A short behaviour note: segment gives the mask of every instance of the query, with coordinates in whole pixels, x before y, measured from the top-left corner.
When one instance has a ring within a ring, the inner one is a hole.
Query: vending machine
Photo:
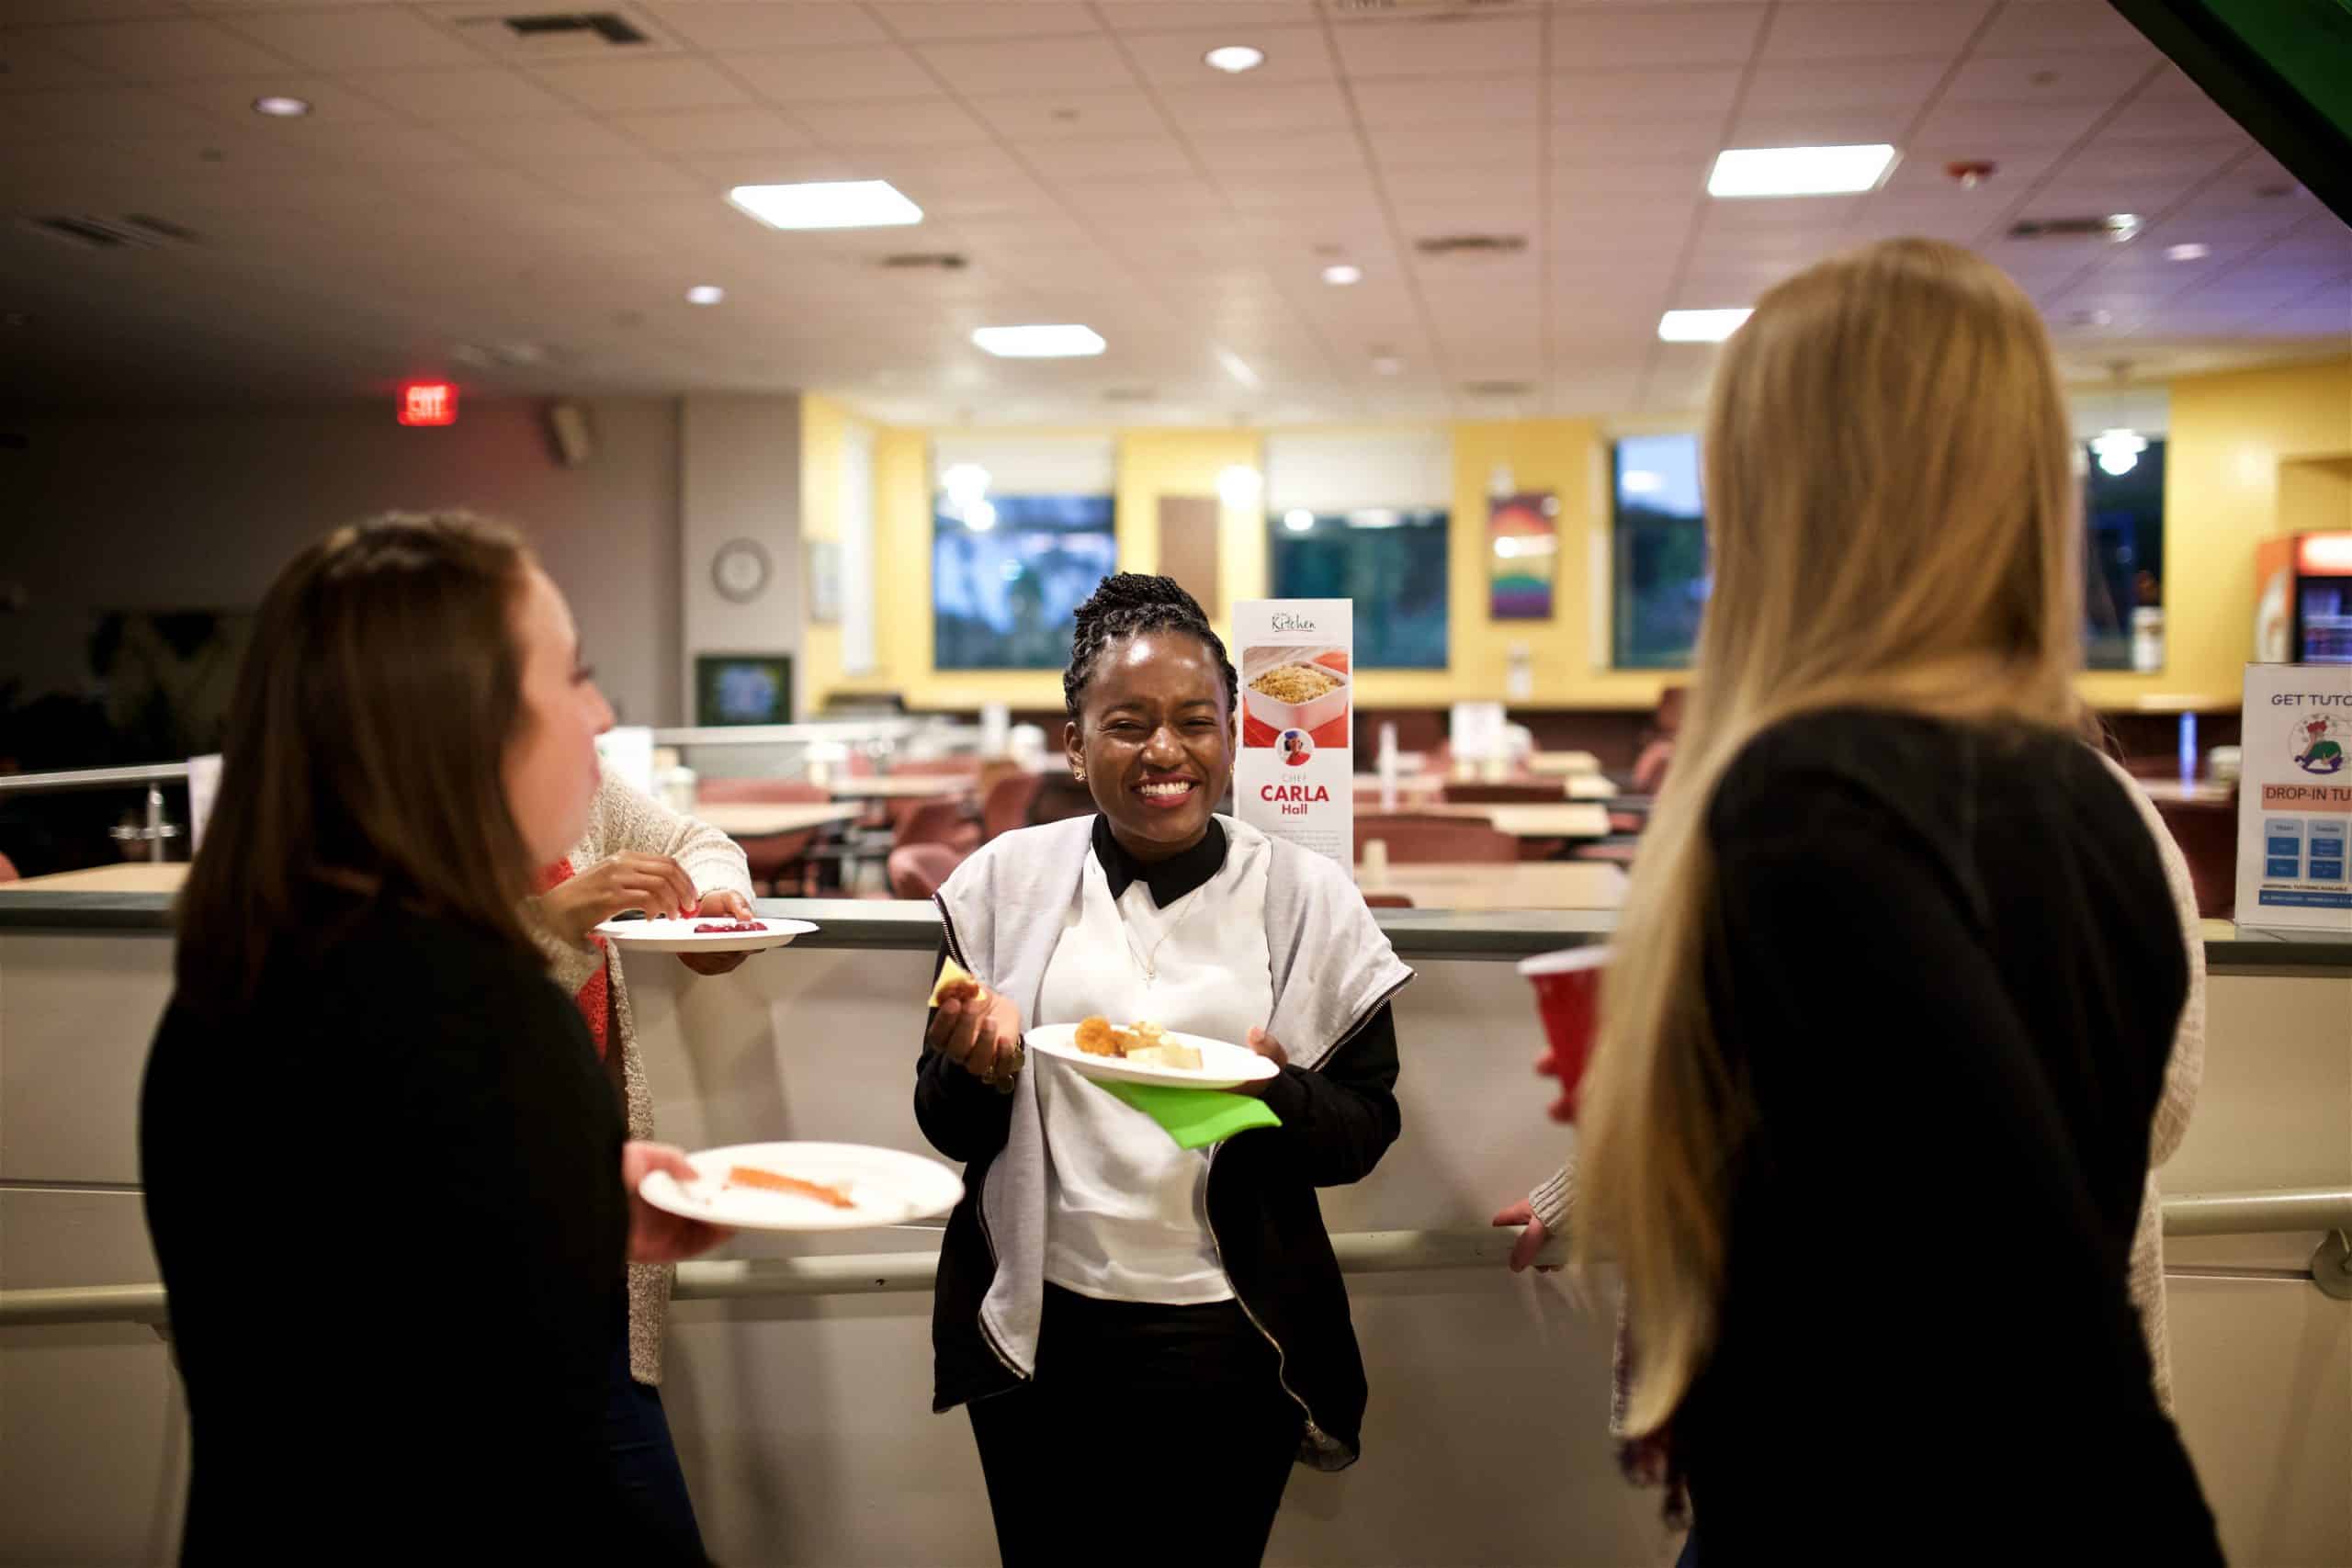
[[[2352,530],[2285,536],[2262,542],[2257,548],[2254,660],[2270,663],[2352,664]]]

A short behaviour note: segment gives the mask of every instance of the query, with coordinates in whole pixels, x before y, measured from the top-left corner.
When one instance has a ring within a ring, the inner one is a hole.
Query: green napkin
[[[1191,1149],[1205,1148],[1250,1128],[1281,1126],[1280,1118],[1260,1099],[1229,1091],[1096,1079],[1097,1086],[1153,1120],[1170,1134],[1180,1147]]]

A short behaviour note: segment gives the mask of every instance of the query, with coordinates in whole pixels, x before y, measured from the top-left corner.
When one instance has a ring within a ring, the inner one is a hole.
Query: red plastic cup
[[[1536,955],[1520,963],[1519,972],[1532,982],[1550,1048],[1535,1070],[1559,1078],[1563,1092],[1549,1109],[1552,1118],[1566,1122],[1576,1119],[1579,1091],[1597,1034],[1600,979],[1609,956],[1607,947],[1593,944]]]

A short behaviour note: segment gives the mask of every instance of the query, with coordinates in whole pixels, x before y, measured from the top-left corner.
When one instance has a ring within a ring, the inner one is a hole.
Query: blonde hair
[[[1800,713],[1856,705],[1951,718],[2070,727],[2080,721],[2072,679],[2080,663],[2081,546],[2068,422],[2045,333],[2030,299],[1998,269],[1965,250],[1933,241],[1882,242],[1826,261],[1770,289],[1724,351],[1702,436],[1713,582],[1679,751],[1635,867],[1606,982],[1599,1045],[1580,1102],[1578,1258],[1612,1256],[1624,1272],[1635,1361],[1628,1431],[1649,1433],[1668,1420],[1712,1350],[1724,1265],[1731,1166],[1744,1115],[1708,1016],[1702,964],[1716,876],[1705,833],[1706,809],[1728,764],[1758,732]]]

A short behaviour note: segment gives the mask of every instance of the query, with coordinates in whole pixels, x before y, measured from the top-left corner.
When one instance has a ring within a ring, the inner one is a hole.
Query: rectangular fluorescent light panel
[[[1261,387],[1261,378],[1248,363],[1229,350],[1218,346],[1215,352],[1221,366],[1234,380],[1247,388],[1255,389]]]
[[[1864,192],[1875,188],[1892,167],[1897,153],[1890,144],[1737,149],[1720,152],[1707,182],[1710,195],[1718,197],[1769,197]]]
[[[1658,324],[1657,336],[1661,341],[1674,343],[1720,343],[1736,332],[1752,313],[1750,308],[1732,309],[1668,310],[1663,314]]]
[[[1001,357],[1039,358],[1089,356],[1104,353],[1106,340],[1090,328],[1080,324],[1046,324],[979,328],[972,333],[972,343],[989,354]]]
[[[886,181],[870,181],[738,186],[728,193],[729,203],[761,221],[779,230],[825,230],[919,224],[923,210]]]

